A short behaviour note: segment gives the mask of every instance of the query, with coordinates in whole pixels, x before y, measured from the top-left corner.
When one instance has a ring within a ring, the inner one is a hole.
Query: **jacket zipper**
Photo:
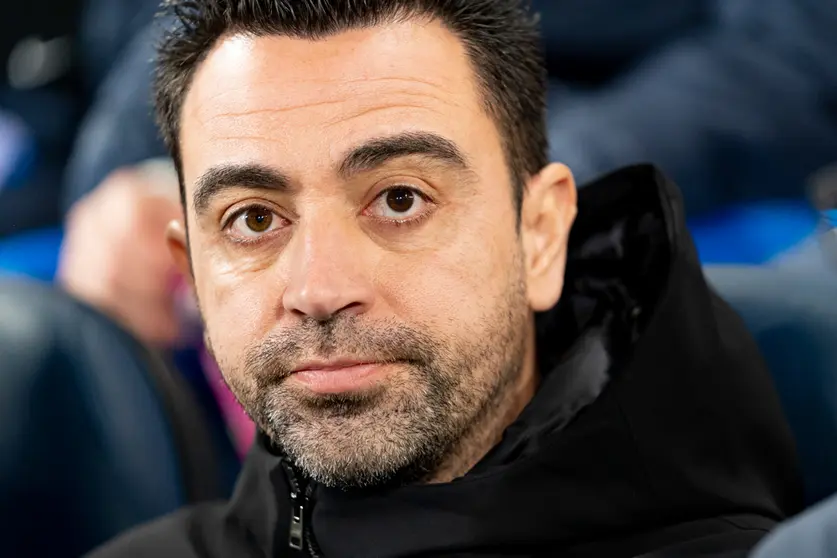
[[[303,489],[298,476],[292,465],[283,458],[282,463],[289,484],[291,504],[291,516],[288,545],[294,551],[305,553],[312,558],[324,558],[315,540],[309,521],[311,510],[313,487],[310,483]]]
[[[303,530],[308,553],[311,558],[323,558],[322,553],[313,534],[313,530],[309,521],[307,524],[307,529]],[[312,510],[313,504],[312,496],[314,487],[310,482],[306,488],[305,497],[305,506],[308,511],[309,519]]]

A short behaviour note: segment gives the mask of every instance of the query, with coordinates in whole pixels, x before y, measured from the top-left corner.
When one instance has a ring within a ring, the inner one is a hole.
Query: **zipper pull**
[[[305,545],[304,532],[304,503],[297,477],[291,465],[284,459],[280,462],[286,474],[289,487],[291,503],[291,517],[289,533],[289,545],[292,550],[298,551],[302,551]]]
[[[302,551],[304,547],[304,506],[299,493],[295,490],[291,492],[291,520],[289,534],[289,545],[291,549],[298,551]]]

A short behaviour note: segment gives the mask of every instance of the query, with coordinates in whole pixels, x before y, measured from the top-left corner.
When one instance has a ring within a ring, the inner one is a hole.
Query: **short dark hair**
[[[182,105],[196,69],[221,37],[237,33],[259,36],[278,35],[310,39],[324,38],[345,31],[416,18],[438,20],[462,41],[473,65],[488,114],[493,118],[500,132],[507,161],[515,186],[515,199],[519,208],[526,178],[537,173],[547,163],[547,139],[545,125],[546,76],[537,18],[521,0],[165,0],[162,14],[174,15],[176,21],[160,45],[154,88],[155,103],[159,126],[181,176],[181,194],[183,189],[181,157],[178,141]]]

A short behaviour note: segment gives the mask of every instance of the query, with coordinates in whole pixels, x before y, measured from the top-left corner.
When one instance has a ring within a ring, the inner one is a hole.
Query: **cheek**
[[[463,230],[439,249],[425,253],[416,261],[402,263],[379,274],[379,291],[387,293],[388,303],[406,323],[416,323],[453,338],[466,336],[470,338],[487,325],[484,320],[496,314],[496,305],[508,294],[510,275],[518,270],[519,247],[516,241],[517,236],[497,233],[502,227],[474,227],[467,232]]]
[[[213,257],[210,249],[202,252],[204,256],[198,261],[193,260],[195,268],[195,284],[204,320],[216,357],[221,364],[228,363],[234,367],[242,361],[248,349],[267,335],[276,323],[276,304],[279,282],[271,279],[267,269],[258,271],[244,270],[230,265],[225,258]]]

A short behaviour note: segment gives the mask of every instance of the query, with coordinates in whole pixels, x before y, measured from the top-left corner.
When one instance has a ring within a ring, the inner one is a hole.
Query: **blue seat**
[[[807,503],[811,505],[837,492],[837,276],[805,274],[765,267],[707,267],[707,276],[715,288],[741,315],[759,344],[772,374],[797,444]]]
[[[793,200],[771,200],[722,208],[711,213],[690,219],[689,226],[702,261],[706,264],[724,264],[757,265],[767,262],[800,244],[812,235],[817,230],[819,215],[806,199]]]
[[[0,280],[0,498],[0,522],[4,526],[0,546],[1,556],[49,556],[58,558],[78,556],[131,527],[195,502],[226,497],[230,493],[236,472],[223,467],[238,460],[225,433],[198,402],[195,392],[156,354],[146,350],[112,322],[47,284],[30,281]]]
[[[55,274],[58,264],[58,258],[63,235],[61,229],[55,228],[36,229],[0,239],[0,276],[7,275],[17,275],[35,278],[41,280],[51,280]]]

